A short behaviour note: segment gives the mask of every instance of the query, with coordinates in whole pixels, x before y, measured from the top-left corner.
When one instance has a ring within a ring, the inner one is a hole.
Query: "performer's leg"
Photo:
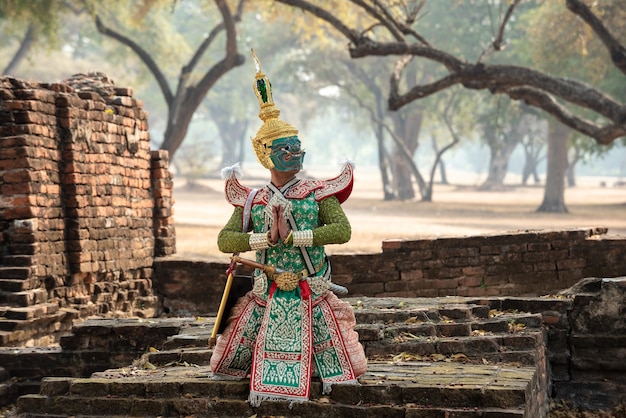
[[[331,292],[327,292],[316,300],[313,312],[314,324],[314,360],[318,374],[324,383],[324,390],[328,391],[331,383],[354,381],[366,371],[367,361],[362,345],[358,342],[358,335],[354,329],[356,323],[352,307],[346,302],[339,299]]]
[[[227,325],[222,335],[218,337],[210,362],[211,368],[214,374],[234,377],[245,378],[250,370],[253,349],[265,307],[257,303],[258,299],[250,292],[239,299],[233,308],[227,321]]]

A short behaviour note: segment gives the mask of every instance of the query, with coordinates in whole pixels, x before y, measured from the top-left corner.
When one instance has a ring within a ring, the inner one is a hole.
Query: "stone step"
[[[39,279],[23,279],[7,278],[0,276],[0,291],[13,292],[19,292],[39,288],[41,283]]]
[[[249,378],[236,381],[215,379],[207,366],[193,367],[168,367],[153,369],[123,368],[96,373],[90,378],[43,378],[40,394],[21,396],[18,401],[18,410],[26,417],[65,415],[98,416],[201,416],[240,417],[244,416],[359,417],[477,417],[481,416],[534,418],[533,412],[541,410],[540,400],[530,395],[540,390],[535,367],[520,367],[417,362],[370,362],[367,373],[360,380],[360,384],[336,384],[329,395],[322,395],[320,382],[315,379],[312,385],[311,402],[295,404],[291,410],[288,402],[263,402],[260,407],[253,408],[246,402],[249,392]]]
[[[86,406],[82,404],[70,409],[80,411],[71,416],[84,417],[115,418],[124,417],[196,417],[229,418],[254,417],[265,418],[279,417],[302,418],[316,417],[321,418],[480,418],[533,418],[521,409],[481,408],[440,408],[418,405],[346,405],[330,403],[326,399],[314,400],[289,407],[286,402],[268,401],[256,408],[252,408],[245,401],[237,401],[216,399],[118,399],[95,399]],[[19,418],[68,418],[65,413],[55,414],[20,411]],[[46,402],[48,398],[38,395],[24,395],[20,405],[30,405]],[[73,403],[71,398],[60,401],[64,405]],[[106,414],[101,412],[90,413],[91,410],[106,411]]]
[[[439,322],[447,320],[453,320],[458,322],[462,322],[480,318],[487,319],[489,314],[489,307],[484,305],[446,305],[432,306],[432,302],[425,304],[415,305],[415,299],[411,299],[410,302],[402,301],[389,303],[389,299],[385,299],[384,304],[377,304],[369,298],[367,301],[367,308],[359,308],[358,301],[355,310],[355,316],[358,323],[373,323],[377,322],[392,323],[404,322],[408,320],[417,320],[423,322]]]
[[[434,310],[414,309],[408,314],[390,316],[391,308],[379,309],[368,309],[367,314],[356,316],[361,320],[368,320],[374,322],[369,324],[357,324],[356,330],[369,358],[420,358],[441,360],[446,357],[485,363],[511,362],[526,365],[535,365],[541,356],[536,352],[543,340],[541,328],[541,315],[521,313],[490,313],[488,309],[468,309],[444,308],[440,305]],[[211,352],[207,349],[215,318],[202,318],[194,321],[190,320],[185,323],[178,334],[169,336],[159,352],[146,353],[147,361],[156,364],[177,363],[208,364]],[[468,314],[471,310],[481,313],[478,317]]]
[[[206,347],[189,347],[170,350],[151,352],[145,354],[133,364],[145,364],[145,362],[158,366],[177,365],[181,365],[185,364],[190,365],[209,365],[213,350]]]
[[[193,318],[163,318],[155,319],[133,318],[131,319],[98,319],[88,320],[76,325],[72,328],[72,335],[61,338],[61,345],[64,350],[91,349],[107,349],[113,351],[133,351],[146,352],[150,347],[161,348],[168,337],[178,334],[185,325],[197,320]]]
[[[29,362],[43,370],[48,365],[55,370],[46,369],[45,376],[94,376],[84,380],[81,386],[98,388],[103,394],[83,399],[80,380],[66,378],[67,390],[50,394],[50,385],[35,396],[25,397],[24,402],[55,404],[77,401],[85,411],[104,410],[95,406],[116,400],[123,406],[110,405],[111,412],[117,409],[138,411],[142,408],[155,408],[161,414],[177,416],[179,405],[182,411],[203,403],[205,410],[197,416],[250,416],[255,414],[295,416],[280,402],[274,414],[271,409],[253,409],[245,402],[249,382],[245,381],[242,387],[246,394],[236,399],[227,398],[216,401],[208,395],[171,396],[166,393],[153,397],[127,399],[103,389],[98,381],[104,378],[112,385],[128,387],[134,381],[138,390],[150,392],[159,385],[168,383],[173,376],[186,385],[205,385],[210,375],[209,366],[211,351],[208,346],[215,318],[191,317],[187,318],[117,319],[97,319],[84,321],[73,326],[72,334],[61,339],[61,351],[40,364],[43,356]],[[544,352],[541,315],[521,313],[514,309],[497,311],[501,306],[458,304],[454,298],[424,299],[364,299],[350,299],[358,322],[356,328],[371,364],[397,365],[404,362],[423,371],[428,369],[415,366],[428,363],[436,375],[441,367],[460,367],[471,372],[459,376],[458,387],[470,387],[481,369],[498,368],[543,370]],[[342,398],[332,398],[343,389],[336,388],[328,398],[314,392],[312,405],[320,405],[309,415],[334,416],[369,416],[372,411],[389,412],[389,416],[440,417],[449,416],[536,417],[518,406],[491,404],[482,400],[474,407],[450,404],[429,406],[425,403],[394,404],[390,403],[370,405],[363,400],[344,406]],[[396,379],[407,384],[407,379],[392,375],[389,381],[383,379],[380,384],[393,392]],[[29,365],[12,365],[8,368],[29,377]],[[53,409],[40,412],[32,410],[28,416],[56,415]],[[363,385],[364,391],[377,391],[376,385]],[[193,376],[177,377],[177,370],[184,370]],[[411,383],[416,384],[426,381],[422,373]],[[118,375],[123,373],[132,381],[120,381]],[[151,384],[141,381],[147,374],[151,377]],[[377,371],[371,368],[363,381]],[[81,374],[70,374],[69,365]],[[229,389],[219,386],[212,391],[223,391]],[[546,388],[529,393],[547,393]],[[110,416],[131,414],[127,412],[117,414],[107,412]],[[264,403],[261,408],[270,408],[271,403]],[[112,374],[103,377],[102,369]],[[37,396],[45,396],[45,401],[38,400]],[[242,411],[241,415],[231,411]]]
[[[458,337],[500,333],[510,333],[534,329],[535,330],[541,329],[542,317],[538,314],[517,314],[515,315],[503,315],[498,318],[471,321],[467,322],[457,322],[450,320],[438,323],[432,322],[424,322],[416,319],[410,318],[403,322],[396,322],[382,323],[378,322],[370,323],[357,323],[356,329],[365,342],[397,337],[404,334],[409,334],[417,336],[434,337]]]
[[[27,307],[47,302],[47,290],[39,288],[27,291],[13,292],[0,291],[0,305],[5,305],[9,307]]]
[[[50,304],[53,312],[44,314],[42,313],[47,310],[47,307],[39,307],[34,310],[41,310],[42,314],[40,317],[34,316],[34,312],[27,308],[11,308],[6,311],[4,315],[10,315],[13,319],[5,317],[0,320],[0,331],[12,331],[25,330],[29,332],[33,332],[37,330],[45,330],[50,324],[61,323],[68,320],[66,310],[58,310],[58,305]]]
[[[0,364],[10,371],[11,376],[20,380],[38,380],[47,376],[89,376],[95,372],[130,365],[139,358],[136,353],[112,353],[107,350],[90,350],[64,351],[58,346],[43,347],[13,348],[0,347]]]
[[[364,345],[367,357],[390,360],[394,358],[415,359],[422,359],[432,361],[441,361],[452,359],[458,361],[475,362],[491,364],[496,363],[516,363],[524,365],[535,365],[541,359],[543,335],[542,331],[527,331],[523,333],[508,333],[492,335],[484,335],[476,334],[465,337],[424,337],[402,334],[382,340],[369,340],[360,335],[360,341]],[[177,345],[173,348],[155,351],[144,354],[145,361],[155,364],[180,363],[184,362],[199,365],[209,365],[211,351],[207,346],[209,336],[204,334],[196,335],[189,333],[185,338],[186,346]],[[172,340],[177,340],[177,336],[173,336]],[[171,346],[165,343],[164,348]]]
[[[471,311],[479,312],[481,316],[468,316],[464,314],[460,315],[461,309],[440,308],[435,311],[413,310],[409,313],[395,312],[391,308],[383,309],[371,309],[355,311],[357,322],[355,330],[359,333],[361,341],[376,341],[408,333],[418,336],[435,336],[442,337],[469,336],[487,333],[506,333],[525,329],[541,327],[541,315],[524,313],[516,314],[508,314],[502,313],[497,317],[488,318],[489,310],[486,306],[478,306]],[[174,349],[180,347],[206,347],[212,333],[214,318],[203,318],[199,321],[191,321],[187,322],[181,332],[168,338],[162,349]],[[439,312],[447,313],[442,318]]]
[[[448,357],[470,362],[496,363],[503,362],[513,362],[528,365],[534,365],[542,358],[541,351],[537,351],[543,340],[543,334],[539,331],[532,334],[505,336],[456,337],[432,338],[409,338],[364,344],[367,358],[411,358],[424,359],[428,358],[436,360]]]

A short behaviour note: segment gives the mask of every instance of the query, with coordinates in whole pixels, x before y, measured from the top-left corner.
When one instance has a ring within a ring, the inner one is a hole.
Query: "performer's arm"
[[[225,253],[245,252],[251,250],[249,242],[249,234],[241,232],[242,224],[243,208],[236,206],[231,217],[227,223],[218,235],[217,241],[219,250]]]
[[[241,231],[243,212],[243,208],[236,207],[230,219],[218,235],[218,246],[219,250],[226,253],[245,252],[251,250],[259,250],[266,249],[273,245],[269,241],[269,233],[253,233],[249,234]]]
[[[332,196],[323,200],[319,204],[319,214],[321,226],[313,230],[313,246],[331,244],[341,244],[349,241],[351,234],[351,226],[337,198]]]

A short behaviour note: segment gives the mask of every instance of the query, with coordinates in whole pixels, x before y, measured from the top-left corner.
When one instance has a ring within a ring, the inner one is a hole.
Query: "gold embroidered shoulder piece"
[[[321,180],[305,179],[301,180],[290,188],[284,196],[288,199],[302,199],[314,192],[316,201],[320,201],[331,196],[336,196],[341,204],[350,196],[352,191],[354,179],[353,180],[354,167],[351,163],[347,163],[337,177],[326,180]],[[227,201],[235,206],[243,207],[251,189],[243,185],[238,181],[237,177],[233,175],[226,180],[225,192]],[[270,193],[268,187],[263,187],[257,194],[254,199],[254,204],[260,204],[267,205]]]
[[[315,200],[320,201],[331,196],[336,196],[340,203],[343,203],[350,195],[352,191],[354,182],[354,165],[349,162],[344,165],[342,172],[337,177],[324,181],[322,187],[315,190]]]
[[[225,192],[226,200],[230,203],[235,206],[243,207],[245,204],[247,198],[251,191],[251,189],[242,185],[238,180],[236,176],[233,175],[226,179],[225,186]]]

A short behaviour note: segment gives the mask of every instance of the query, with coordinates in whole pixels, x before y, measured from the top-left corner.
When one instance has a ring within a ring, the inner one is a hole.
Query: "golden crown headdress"
[[[279,119],[280,110],[275,106],[272,95],[270,82],[263,72],[261,66],[260,61],[252,48],[252,57],[256,66],[255,82],[253,87],[260,105],[259,118],[263,121],[263,125],[258,130],[255,137],[251,138],[253,147],[258,160],[265,168],[270,169],[274,168],[274,165],[270,158],[271,149],[271,145],[276,139],[294,136],[298,135],[298,130],[290,124]]]

